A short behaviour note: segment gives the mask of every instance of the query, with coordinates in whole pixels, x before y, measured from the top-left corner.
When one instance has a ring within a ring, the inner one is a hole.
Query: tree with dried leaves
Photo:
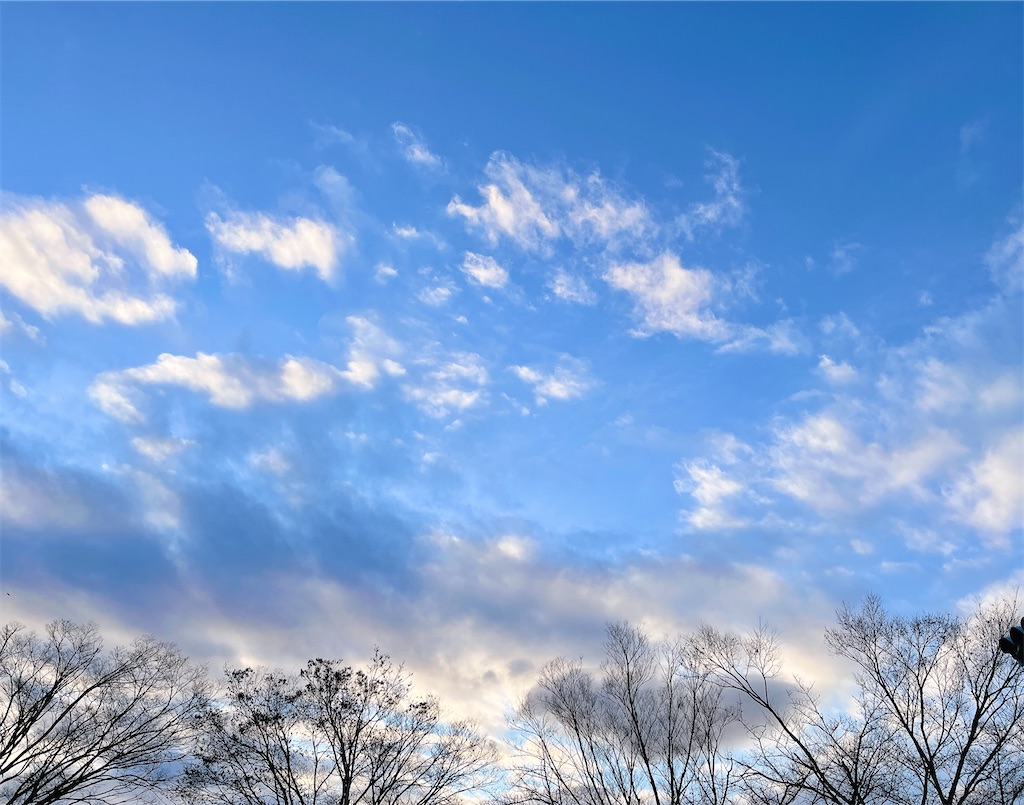
[[[723,750],[723,736],[738,714],[723,701],[723,688],[698,662],[691,643],[685,639],[655,644],[640,629],[621,623],[608,626],[605,648],[606,657],[597,679],[578,662],[557,659],[545,668],[534,691],[524,700],[509,722],[516,739],[508,795],[510,802],[543,805],[716,805],[728,802],[733,780],[733,763]]]
[[[11,805],[45,805],[49,803],[105,803],[136,802],[169,783],[178,770],[192,718],[206,699],[205,672],[189,663],[174,646],[144,636],[128,646],[105,651],[96,626],[57,621],[48,626],[42,638],[13,623],[0,630],[0,708],[4,712],[0,733],[0,798]]]
[[[468,722],[443,723],[437,699],[413,696],[408,674],[379,651],[365,669],[357,669],[332,660],[312,659],[297,676],[250,669],[229,671],[223,698],[205,709],[193,760],[186,766],[178,792],[186,802],[236,805],[448,805],[492,782],[496,759],[495,747]]]
[[[780,642],[774,633],[762,628],[743,638],[704,627],[701,633],[701,658],[724,686],[739,693],[753,711],[746,722],[755,748],[740,760],[746,802],[780,805],[787,803],[840,803],[847,805],[1010,805],[1024,799],[1024,670],[997,651],[998,637],[1016,615],[1016,598],[977,606],[969,616],[958,618],[945,615],[899,616],[887,613],[878,598],[868,597],[859,609],[844,607],[837,613],[837,626],[825,633],[830,651],[851,661],[856,668],[853,704],[846,712],[823,714],[812,688],[795,679],[784,691]]]

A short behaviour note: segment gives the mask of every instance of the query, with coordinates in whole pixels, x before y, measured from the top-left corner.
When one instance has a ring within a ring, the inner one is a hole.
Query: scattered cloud
[[[160,355],[154,364],[100,374],[89,388],[89,397],[109,416],[127,423],[140,423],[146,419],[136,405],[139,387],[155,385],[181,387],[205,395],[211,404],[224,408],[239,410],[247,408],[257,401],[281,402],[290,401],[308,401],[332,392],[339,377],[346,376],[334,367],[316,360],[288,356],[277,362],[255,363],[237,355],[200,354],[193,358],[165,353]]]
[[[795,355],[806,351],[806,339],[799,331],[792,320],[783,320],[762,328],[751,325],[729,325],[728,341],[715,348],[715,353],[742,353],[762,350],[781,355]]]
[[[983,118],[961,126],[959,133],[960,147],[961,153],[966,154],[977,144],[983,139],[987,131],[989,122],[987,118]]]
[[[867,541],[858,539],[854,539],[850,540],[850,544],[853,551],[859,555],[871,555],[874,551],[874,545]]]
[[[975,528],[992,544],[1007,546],[1009,533],[1024,526],[1024,437],[1024,428],[1018,427],[1002,434],[980,460],[975,462],[945,490],[945,496],[958,520]]]
[[[322,124],[310,121],[310,126],[314,133],[315,143],[318,147],[325,147],[333,145],[347,145],[353,143],[355,139],[353,135],[346,130],[333,124]]]
[[[544,405],[551,399],[562,401],[580,398],[595,386],[595,382],[584,362],[567,355],[563,355],[554,369],[548,372],[532,367],[515,365],[508,368],[522,381],[533,387],[537,405]]]
[[[278,476],[284,475],[291,470],[292,465],[280,447],[272,446],[263,450],[250,452],[248,459],[249,463],[256,470]]]
[[[556,297],[564,301],[585,305],[594,305],[598,302],[597,294],[593,291],[582,277],[568,273],[563,268],[558,268],[548,279],[547,286]]]
[[[293,270],[313,268],[325,282],[333,277],[348,239],[337,229],[326,221],[302,217],[276,217],[265,213],[232,211],[223,218],[216,212],[209,212],[206,218],[206,227],[217,246],[225,252],[235,254],[258,254],[264,259],[282,269]]]
[[[458,289],[448,281],[441,284],[429,286],[421,290],[416,297],[425,304],[432,307],[440,307],[446,305]]]
[[[478,254],[467,250],[461,267],[463,272],[474,284],[484,287],[499,289],[507,284],[509,277],[508,271],[497,263],[493,257]]]
[[[420,363],[427,368],[417,380],[411,381],[403,387],[406,397],[430,417],[441,418],[470,409],[484,402],[489,378],[482,358],[478,354],[469,352],[455,352],[441,358],[425,359]]]
[[[744,519],[736,516],[729,511],[728,500],[744,491],[742,484],[728,477],[720,467],[705,460],[696,460],[677,465],[677,475],[673,486],[679,494],[690,494],[699,506],[684,513],[686,521],[694,528],[700,530],[716,530],[742,527],[747,524]]]
[[[466,204],[456,195],[447,206],[448,215],[464,217],[470,226],[481,230],[490,243],[496,244],[501,236],[509,237],[524,249],[538,249],[547,241],[557,237],[560,231],[559,226],[545,214],[540,204],[523,180],[524,169],[517,160],[506,154],[499,152],[492,156],[485,169],[485,175],[492,181],[478,188],[485,201],[478,208]]]
[[[138,204],[110,195],[94,194],[75,204],[5,195],[0,213],[0,251],[4,256],[4,268],[0,275],[0,284],[19,300],[48,319],[74,313],[96,325],[108,320],[131,326],[173,317],[177,305],[173,298],[157,289],[168,281],[195,278],[198,260],[186,249],[173,245],[163,226]]]
[[[391,128],[397,142],[403,150],[404,158],[412,164],[435,169],[441,168],[443,163],[440,157],[430,151],[423,139],[408,126],[400,122],[394,122]]]
[[[17,333],[26,337],[33,342],[41,345],[45,343],[45,339],[42,335],[39,328],[33,325],[26,323],[23,318],[13,311],[6,311],[0,310],[0,335],[4,336],[8,336],[13,333]]]
[[[382,262],[377,265],[374,271],[374,277],[377,282],[383,284],[398,276],[398,272],[396,268],[389,263],[384,263]]]
[[[985,257],[985,261],[993,281],[1006,294],[1016,294],[1024,290],[1024,224],[1018,219],[1010,219],[1014,229],[1005,237],[1000,239],[990,248]]]
[[[634,312],[640,323],[635,332],[642,337],[659,332],[669,332],[681,337],[689,337],[710,341],[722,341],[728,338],[729,326],[716,317],[710,308],[716,294],[716,282],[712,273],[702,268],[690,269],[684,268],[676,255],[667,252],[646,263],[631,263],[613,264],[604,274],[604,279],[611,287],[628,293],[634,300]]]
[[[510,239],[523,249],[546,253],[557,239],[565,237],[580,245],[597,245],[613,251],[641,242],[657,229],[643,201],[627,199],[596,171],[582,178],[572,171],[558,167],[531,167],[500,151],[491,156],[484,172],[489,182],[478,187],[484,202],[476,207],[463,202],[457,194],[447,206],[448,215],[463,217],[470,228],[480,230],[492,246],[504,237]]]
[[[857,379],[857,371],[848,363],[834,360],[829,356],[824,354],[819,356],[818,370],[828,382],[835,384],[846,384],[852,382]]]
[[[131,445],[139,454],[156,463],[161,463],[178,454],[195,443],[194,440],[171,437],[145,437],[141,436],[131,439]]]
[[[852,272],[857,266],[857,254],[862,248],[861,243],[851,242],[835,243],[829,256],[828,269],[836,276],[841,276]]]
[[[339,374],[353,385],[368,389],[375,387],[382,374],[394,377],[403,376],[406,370],[396,359],[402,354],[402,345],[386,332],[377,323],[367,316],[353,315],[345,319],[353,333],[349,346],[347,367]]]
[[[709,156],[706,162],[708,172],[705,177],[714,190],[714,198],[710,201],[691,204],[685,213],[676,220],[688,241],[693,241],[697,232],[702,229],[707,229],[717,232],[725,228],[738,226],[742,222],[746,209],[744,198],[746,193],[739,180],[739,161],[725,152],[709,149]]]

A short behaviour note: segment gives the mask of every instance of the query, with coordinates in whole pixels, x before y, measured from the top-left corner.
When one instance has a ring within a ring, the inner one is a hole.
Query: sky
[[[627,619],[662,637],[706,623],[744,631],[765,620],[780,629],[792,671],[833,682],[839,672],[820,640],[837,607],[876,592],[893,612],[954,611],[1024,583],[1024,164],[1024,6],[1018,4],[4,4],[0,18],[0,465],[2,618],[38,627],[55,618],[96,621],[111,643],[151,632],[213,668],[259,663],[294,669],[315,655],[365,661],[377,645],[411,669],[416,684],[491,729],[555,656],[597,658],[605,623]]]

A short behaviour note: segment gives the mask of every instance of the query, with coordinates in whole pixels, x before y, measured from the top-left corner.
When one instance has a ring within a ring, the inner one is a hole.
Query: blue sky
[[[837,605],[876,591],[897,611],[956,610],[966,599],[1021,584],[1024,440],[1022,164],[1024,61],[1020,4],[764,4],[749,5],[5,4],[2,19],[2,244],[2,562],[5,620],[94,619],[114,638],[149,631],[210,662],[296,664],[312,656],[367,657],[375,644],[406,661],[424,685],[491,725],[550,657],[595,653],[604,621],[628,618],[662,635],[707,621],[743,629],[765,618],[780,626],[796,668],[829,676],[819,637]]]

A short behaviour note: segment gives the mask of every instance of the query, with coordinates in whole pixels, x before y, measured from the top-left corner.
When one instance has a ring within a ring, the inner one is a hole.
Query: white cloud
[[[823,317],[819,324],[819,327],[822,333],[829,336],[840,336],[848,340],[856,341],[860,339],[861,335],[860,330],[848,316],[846,313],[841,312]]]
[[[340,375],[353,384],[368,389],[375,386],[382,373],[393,377],[405,374],[405,368],[395,358],[401,354],[402,346],[371,319],[365,316],[352,315],[345,319],[354,332],[349,344],[348,364]]]
[[[143,422],[144,417],[136,405],[139,387],[152,385],[179,386],[205,395],[214,406],[238,410],[247,408],[257,401],[282,402],[311,400],[332,392],[339,377],[346,377],[333,366],[308,358],[287,357],[274,363],[254,364],[239,356],[200,353],[194,358],[163,353],[154,364],[101,374],[89,388],[89,396],[106,414],[125,422]]]
[[[772,470],[772,483],[776,488],[820,513],[852,511],[859,507],[876,505],[882,500],[896,493],[908,494],[919,499],[930,497],[924,483],[947,469],[951,461],[964,453],[964,448],[951,433],[935,428],[916,439],[887,445],[877,441],[865,441],[848,425],[831,413],[819,413],[777,427],[768,455]]]
[[[825,378],[828,382],[836,384],[847,384],[857,379],[857,371],[849,364],[845,362],[836,362],[829,356],[824,354],[819,356],[818,370]]]
[[[260,451],[253,451],[248,457],[249,464],[254,468],[262,472],[267,472],[279,476],[283,475],[291,470],[291,464],[280,447],[272,446]]]
[[[410,127],[400,122],[394,122],[391,128],[397,142],[403,149],[403,153],[407,161],[414,164],[436,169],[442,167],[442,159],[430,151],[421,137],[414,132]]]
[[[27,324],[17,313],[9,311],[5,312],[0,309],[0,335],[7,335],[13,332],[21,333],[37,344],[42,344],[46,342],[37,326]]]
[[[967,379],[960,370],[933,357],[925,359],[918,370],[916,381],[917,389],[914,399],[915,406],[922,411],[931,412],[954,411],[966,403],[973,395],[968,386]]]
[[[445,305],[455,293],[456,289],[451,284],[443,284],[424,288],[418,293],[417,298],[425,304],[434,307],[439,307]]]
[[[470,227],[481,230],[490,243],[495,244],[502,237],[507,237],[524,249],[546,252],[555,240],[564,236],[581,245],[598,244],[605,249],[618,250],[625,244],[638,244],[655,229],[647,207],[640,201],[626,199],[596,172],[582,178],[571,171],[556,167],[541,168],[524,165],[508,154],[495,151],[485,169],[485,175],[490,181],[478,187],[484,202],[477,207],[464,203],[457,194],[446,208],[450,215],[462,216]]]
[[[84,202],[84,207],[96,226],[108,234],[117,242],[136,255],[140,265],[154,275],[181,276],[192,278],[196,277],[197,259],[187,250],[174,247],[162,226],[153,222],[147,212],[137,205],[114,196],[104,195],[93,195]]]
[[[375,269],[374,277],[377,282],[384,284],[394,277],[398,276],[398,272],[392,265],[385,263],[379,263]]]
[[[987,130],[989,122],[987,118],[983,118],[964,125],[960,129],[959,136],[961,153],[967,153],[972,149],[975,144],[982,140]]]
[[[855,242],[835,243],[830,254],[828,267],[831,272],[837,276],[839,276],[849,273],[855,269],[857,265],[857,254],[862,247],[860,243]]]
[[[874,553],[874,547],[872,543],[858,539],[852,539],[850,542],[851,548],[859,555],[868,555]]]
[[[140,454],[154,462],[160,463],[179,453],[189,446],[194,444],[194,440],[169,437],[136,437],[131,440],[132,447]]]
[[[479,208],[463,203],[458,196],[454,197],[446,209],[449,215],[462,215],[470,225],[481,229],[492,245],[503,235],[509,237],[525,249],[538,248],[546,241],[557,237],[560,231],[558,225],[545,214],[536,198],[521,178],[522,166],[511,156],[499,152],[492,156],[484,172],[492,181],[485,185],[480,186],[479,190],[485,201]]]
[[[588,285],[583,278],[570,274],[563,269],[559,268],[549,278],[547,286],[559,299],[569,302],[587,305],[597,304],[597,295]]]
[[[403,387],[406,397],[413,402],[425,413],[432,417],[441,418],[470,409],[483,402],[485,398],[485,387],[488,382],[488,374],[481,357],[477,353],[455,352],[440,360],[426,361],[430,367],[418,382],[409,382]]]
[[[741,223],[746,210],[744,200],[745,192],[739,180],[739,161],[727,153],[709,149],[710,156],[707,161],[708,173],[705,178],[714,188],[714,197],[711,201],[691,204],[686,213],[680,216],[677,221],[689,241],[693,240],[698,229],[705,228],[717,231],[727,227],[734,227]]]
[[[699,504],[696,508],[685,513],[686,518],[690,525],[700,530],[735,528],[747,525],[743,519],[735,516],[729,511],[726,501],[745,490],[743,485],[735,480],[727,477],[720,467],[705,460],[697,460],[677,465],[677,470],[685,472],[685,477],[678,474],[673,486],[678,493],[691,495]]]
[[[763,328],[750,325],[727,325],[729,341],[716,348],[715,353],[742,353],[765,349],[775,354],[792,355],[806,351],[806,338],[796,329],[792,320],[782,320]]]
[[[580,398],[596,385],[584,362],[564,354],[555,368],[549,372],[544,372],[532,367],[515,365],[508,368],[522,381],[532,386],[538,405],[544,405],[550,399],[563,401]]]
[[[481,286],[499,289],[504,287],[507,283],[509,278],[508,271],[497,263],[493,257],[478,254],[473,252],[466,251],[462,265],[462,271],[476,284]]]
[[[110,195],[92,195],[78,205],[6,196],[0,219],[0,250],[5,260],[0,282],[12,295],[47,318],[74,313],[97,325],[107,319],[131,326],[172,317],[177,305],[171,297],[152,287],[169,279],[194,278],[198,261],[188,250],[174,246],[162,226],[137,204]],[[146,279],[144,286],[137,272],[131,268],[139,268]]]
[[[330,124],[319,124],[314,122],[310,122],[310,126],[314,132],[316,144],[322,147],[337,144],[347,145],[352,143],[355,139],[351,133],[340,127]]]
[[[1024,225],[1018,220],[1013,220],[1014,230],[1004,238],[997,241],[986,254],[985,261],[994,283],[1007,294],[1020,293],[1024,288]]]
[[[634,299],[636,316],[642,321],[636,331],[638,335],[649,335],[663,331],[682,337],[691,337],[712,341],[725,340],[729,334],[729,326],[708,310],[716,291],[714,276],[705,269],[688,269],[683,267],[675,254],[665,253],[647,263],[613,264],[604,274],[604,278],[613,288],[629,293]]]
[[[327,222],[303,217],[277,218],[264,213],[231,211],[225,219],[213,211],[206,216],[206,227],[219,248],[230,253],[243,254],[255,253],[280,268],[296,271],[311,266],[323,280],[330,280],[336,269],[346,240],[337,229]]]
[[[414,226],[400,226],[397,224],[393,224],[392,230],[396,236],[402,239],[416,239],[422,237],[422,233]]]
[[[977,528],[994,544],[1006,545],[1007,533],[1024,528],[1024,428],[1018,427],[1002,434],[995,445],[987,450],[983,458],[971,464],[945,493],[956,519]]]

